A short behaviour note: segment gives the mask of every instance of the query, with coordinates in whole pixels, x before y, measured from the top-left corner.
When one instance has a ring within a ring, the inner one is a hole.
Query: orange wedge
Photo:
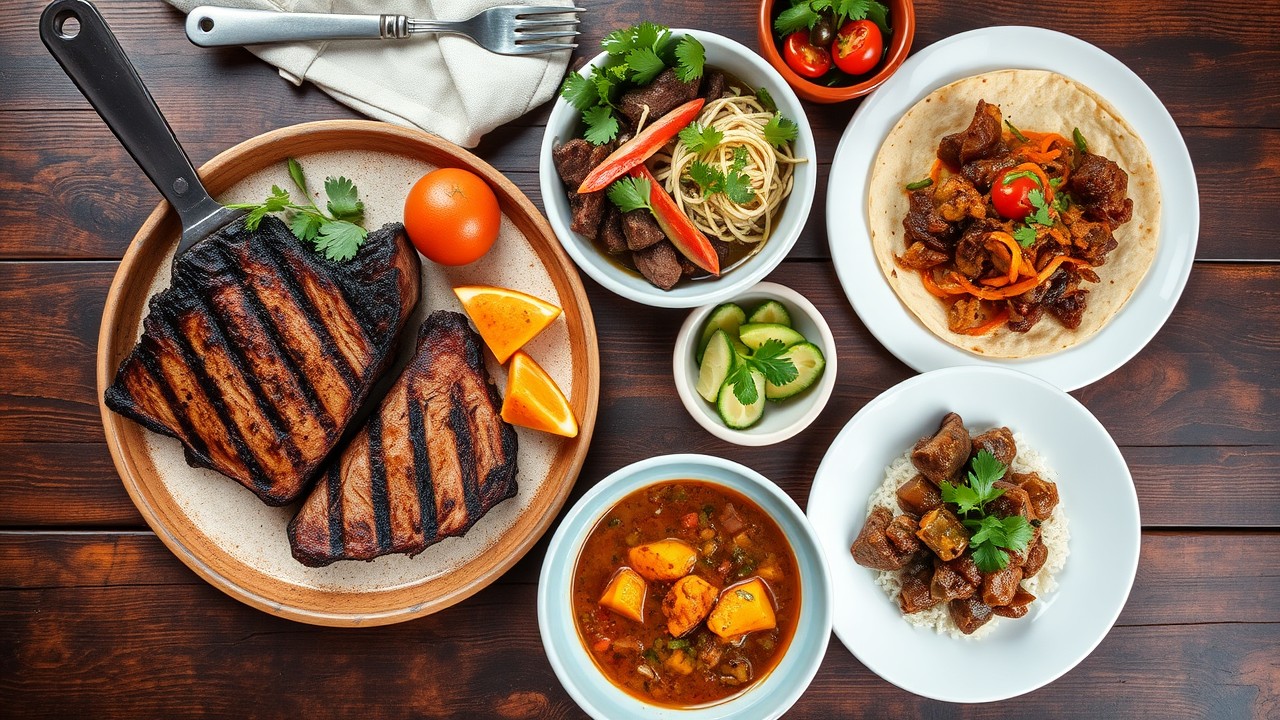
[[[506,394],[501,411],[502,418],[509,423],[568,437],[577,437],[578,425],[566,398],[554,380],[528,355],[522,351],[516,351],[511,358]]]
[[[500,363],[505,363],[511,355],[548,326],[561,312],[561,308],[540,299],[515,290],[486,286],[464,286],[453,288],[465,311],[475,324],[480,335]]]

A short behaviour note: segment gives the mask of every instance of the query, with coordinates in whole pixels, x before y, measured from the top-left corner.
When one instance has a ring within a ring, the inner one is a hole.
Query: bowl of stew
[[[658,456],[620,469],[595,485],[569,512],[551,540],[538,588],[538,617],[543,644],[556,675],[575,701],[595,718],[773,718],[784,714],[808,687],[825,653],[832,623],[830,578],[814,533],[795,502],[767,478],[740,464],[709,455]]]

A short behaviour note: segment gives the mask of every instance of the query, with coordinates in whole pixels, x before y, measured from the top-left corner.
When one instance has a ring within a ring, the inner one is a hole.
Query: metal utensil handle
[[[169,125],[105,21],[94,6],[85,0],[56,0],[45,8],[40,19],[40,36],[46,47],[134,159],[180,216],[184,230],[194,227],[222,209],[209,195]]]
[[[186,34],[193,44],[206,47],[332,39],[358,39],[399,38],[408,37],[406,16],[309,13],[291,13],[210,6],[199,6],[189,13],[186,22]]]

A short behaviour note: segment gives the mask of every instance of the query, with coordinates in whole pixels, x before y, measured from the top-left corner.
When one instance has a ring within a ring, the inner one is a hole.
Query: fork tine
[[[553,7],[532,6],[528,7],[522,7],[516,15],[517,18],[525,18],[535,16],[554,14],[580,13],[585,12],[585,8],[573,7]]]
[[[561,44],[545,43],[543,44],[518,44],[514,46],[509,50],[504,48],[501,52],[507,55],[523,55],[547,53],[563,50],[570,50],[577,47],[577,43],[569,44]]]
[[[533,41],[548,40],[565,37],[563,38],[573,37],[581,34],[576,31],[558,32],[560,31],[551,31],[549,32],[517,32],[516,37],[517,44],[523,43],[527,41]]]
[[[571,19],[533,20],[517,20],[515,26],[516,31],[528,29],[559,26],[576,26],[580,24],[581,20],[575,17]]]

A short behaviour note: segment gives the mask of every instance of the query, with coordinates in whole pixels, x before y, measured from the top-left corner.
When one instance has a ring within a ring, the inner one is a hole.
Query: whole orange
[[[458,168],[441,168],[426,174],[413,185],[405,201],[404,224],[411,241],[424,256],[437,263],[450,266],[467,264],[480,258],[489,250],[498,236],[501,215],[495,194],[485,180],[470,171]]]

